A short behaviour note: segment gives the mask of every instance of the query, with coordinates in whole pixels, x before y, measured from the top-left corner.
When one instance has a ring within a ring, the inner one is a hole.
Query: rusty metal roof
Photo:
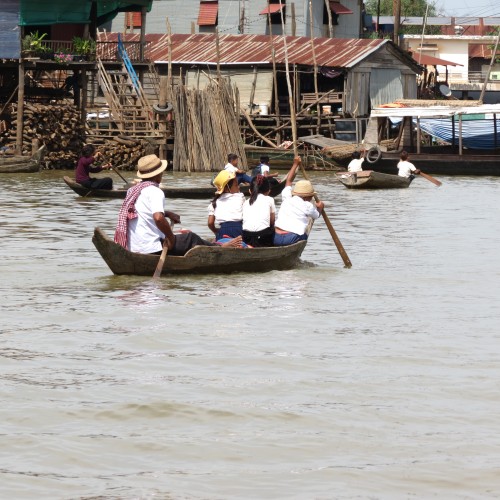
[[[219,36],[219,64],[272,64],[271,47],[274,47],[276,64],[285,64],[285,39],[289,64],[313,66],[313,55],[310,37],[275,36],[271,37],[267,35],[244,35],[226,34]],[[314,48],[317,65],[338,68],[351,68],[386,44],[390,45],[411,68],[416,62],[405,52],[386,39],[355,39],[313,38]],[[171,34],[172,64],[184,63],[212,65],[217,63],[216,34]],[[157,62],[168,62],[168,36],[163,34],[146,34],[146,40],[151,41],[153,46],[148,55],[150,59]],[[116,33],[100,34],[100,40],[114,41],[117,37]],[[126,34],[123,38],[127,41],[139,41],[139,34]]]

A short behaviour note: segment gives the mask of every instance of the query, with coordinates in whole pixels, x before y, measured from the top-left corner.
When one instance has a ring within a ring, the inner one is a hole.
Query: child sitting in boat
[[[416,175],[420,174],[420,170],[417,169],[412,163],[408,161],[409,155],[407,151],[402,151],[400,155],[400,160],[397,165],[398,169],[398,175],[402,177],[409,178],[411,182],[414,179]]]
[[[251,193],[250,198],[245,201],[243,207],[243,230],[242,234],[244,242],[252,247],[273,246],[274,236],[274,226],[276,209],[274,199],[269,196],[270,190],[270,179],[260,174],[252,178],[250,189]]]
[[[215,235],[217,241],[226,237],[233,238],[243,235],[242,234],[243,204],[245,200],[244,194],[240,192],[236,174],[227,170],[223,170],[217,175],[213,181],[214,186],[217,188],[215,196],[208,206],[208,226]],[[215,227],[217,222],[219,228]]]
[[[298,181],[292,191],[292,184],[296,174],[297,169],[301,162],[300,157],[296,157],[292,166],[287,176],[285,187],[282,192],[282,203],[275,224],[274,246],[283,246],[292,244],[302,240],[306,240],[308,236],[306,231],[310,218],[314,219],[318,219],[324,207],[324,202],[312,202],[315,193],[310,181],[304,180]]]
[[[252,179],[249,175],[246,174],[244,170],[241,170],[238,166],[239,156],[233,153],[228,153],[228,163],[225,165],[224,170],[228,171],[235,174],[238,180],[238,184],[245,183],[250,183]]]
[[[104,169],[108,169],[112,167],[111,163],[100,166],[92,166],[93,162],[103,155],[99,152],[95,152],[95,146],[90,144],[83,147],[83,148],[75,170],[75,181],[86,188],[93,189],[100,189],[111,190],[113,186],[113,181],[111,177],[95,178],[90,177],[90,173],[96,173],[100,172]]]
[[[360,151],[354,151],[352,154],[352,159],[349,164],[348,167],[348,172],[359,172],[363,170],[362,165],[364,161],[364,156],[362,156]]]

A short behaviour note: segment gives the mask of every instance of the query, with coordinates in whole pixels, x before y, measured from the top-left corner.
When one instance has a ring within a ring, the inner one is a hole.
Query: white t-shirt
[[[416,169],[416,168],[411,162],[407,161],[399,161],[398,166],[397,164],[398,170],[398,175],[402,177],[408,178]]]
[[[265,164],[261,164],[259,165],[260,169],[262,175],[269,174],[270,170],[270,167],[267,165]]]
[[[239,192],[240,193],[223,193],[217,200],[215,210],[211,202],[208,206],[208,213],[215,216],[216,223],[220,225],[225,222],[234,221],[241,221],[243,218],[243,204],[245,200],[244,194]]]
[[[357,172],[362,171],[362,166],[364,159],[362,158],[358,159],[352,159],[349,164],[348,167],[348,171],[351,172]]]
[[[243,229],[248,231],[257,232],[270,227],[270,214],[276,211],[274,199],[272,197],[261,194],[258,194],[257,198],[251,206],[249,198],[244,202],[243,209]]]
[[[164,203],[165,197],[163,191],[155,186],[148,186],[142,190],[136,202],[135,207],[138,217],[128,221],[128,247],[132,252],[145,253],[154,253],[162,250],[162,244],[160,240],[165,238],[164,234],[158,229],[152,215],[157,212],[164,213]]]
[[[236,167],[230,163],[227,163],[223,169],[236,174],[238,170],[238,167]]]
[[[309,222],[309,217],[316,219],[321,215],[314,204],[308,201],[303,200],[301,197],[292,195],[292,186],[286,186],[282,192],[282,202],[275,225],[277,228],[300,235],[304,234]]]

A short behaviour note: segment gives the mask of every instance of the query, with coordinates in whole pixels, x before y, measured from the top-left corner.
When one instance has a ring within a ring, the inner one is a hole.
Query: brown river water
[[[0,357],[0,498],[4,499],[151,499],[305,499],[500,498],[500,231],[499,216],[500,178],[440,177],[442,188],[418,177],[408,190],[348,191],[329,173],[316,173],[311,177],[354,267],[346,270],[322,219],[316,223],[298,269],[271,273],[169,277],[156,282],[148,278],[113,276],[90,241],[95,225],[112,234],[121,200],[79,199],[62,181],[63,171],[0,177],[0,267],[1,272]],[[172,200],[165,206],[182,214],[182,225],[208,237],[205,200]],[[208,175],[166,174],[164,183],[204,186]]]

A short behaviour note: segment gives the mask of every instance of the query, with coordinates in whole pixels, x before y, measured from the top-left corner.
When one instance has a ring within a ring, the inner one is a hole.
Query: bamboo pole
[[[16,146],[17,153],[21,155],[23,146],[23,129],[24,123],[23,119],[24,107],[24,97],[25,75],[25,71],[24,64],[21,59],[19,63],[18,74],[18,91],[17,114]]]

